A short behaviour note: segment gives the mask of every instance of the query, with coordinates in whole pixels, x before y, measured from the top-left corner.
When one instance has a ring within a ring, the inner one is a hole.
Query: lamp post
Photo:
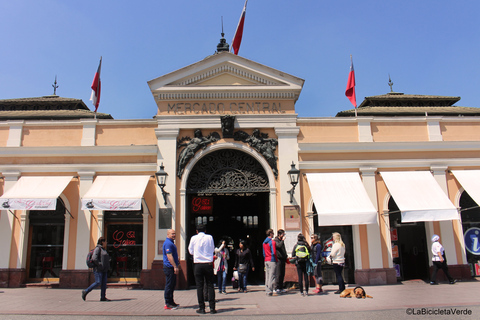
[[[295,165],[293,161],[292,160],[291,168],[287,173],[289,177],[292,187],[293,188],[286,192],[290,194],[290,203],[293,203],[293,197],[295,188],[298,183],[300,174],[300,170],[295,168]]]
[[[164,204],[167,205],[167,199],[166,197],[169,193],[164,190],[165,185],[166,187],[166,182],[168,174],[168,173],[164,171],[164,169],[163,162],[160,166],[159,171],[155,173],[156,178],[158,186],[161,188],[162,193],[164,200]]]

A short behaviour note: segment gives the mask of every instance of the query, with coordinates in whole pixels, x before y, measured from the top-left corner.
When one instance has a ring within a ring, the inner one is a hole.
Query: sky
[[[355,68],[357,104],[361,103],[365,97],[389,93],[388,78],[394,82],[393,91],[409,94],[460,96],[457,106],[480,107],[477,97],[480,84],[480,24],[478,20],[480,1],[422,0],[387,1],[383,0],[294,0],[249,0],[247,7],[244,32],[239,55],[245,58],[306,80],[296,106],[298,117],[333,117],[339,112],[354,107],[345,96],[351,54]],[[53,94],[53,83],[57,75],[57,96],[81,99],[93,111],[90,86],[102,55],[103,59],[101,72],[102,92],[98,112],[109,113],[116,119],[150,119],[157,113],[156,104],[146,82],[197,62],[214,53],[221,37],[222,21],[227,42],[231,44],[245,0],[138,0],[88,0],[76,1],[54,0],[17,0],[0,2],[0,99],[39,97]]]

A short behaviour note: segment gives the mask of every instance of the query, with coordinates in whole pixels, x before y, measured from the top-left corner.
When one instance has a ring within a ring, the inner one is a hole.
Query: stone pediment
[[[228,52],[221,52],[206,58],[198,62],[160,77],[148,82],[151,91],[157,103],[164,101],[178,100],[221,99],[234,99],[251,97],[256,99],[269,96],[273,99],[288,99],[297,100],[303,86],[304,80]]]

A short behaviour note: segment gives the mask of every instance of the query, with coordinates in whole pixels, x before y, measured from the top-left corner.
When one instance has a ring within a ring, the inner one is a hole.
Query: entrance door
[[[29,212],[29,242],[27,260],[27,276],[29,281],[36,282],[47,280],[52,282],[52,278],[59,278],[60,271],[62,270],[64,242],[65,216],[65,206],[59,198],[57,201],[56,210],[33,210]]]
[[[269,185],[267,176],[262,166],[251,156],[241,151],[226,149],[208,154],[195,165],[189,176],[187,184],[187,202],[186,207],[187,235],[186,248],[187,256],[187,278],[189,285],[194,285],[192,257],[188,253],[188,244],[191,238],[196,232],[196,226],[201,223],[206,225],[208,233],[212,235],[216,246],[225,238],[230,251],[229,272],[227,279],[231,279],[236,250],[240,240],[245,240],[254,257],[255,272],[250,272],[248,280],[250,284],[264,282],[262,241],[266,238],[265,231],[270,228],[269,193]]]
[[[394,266],[397,270],[397,280],[410,280],[415,279],[428,280],[429,276],[428,251],[426,235],[424,222],[401,223],[401,214],[392,197],[389,202],[389,215],[392,244],[393,260]]]
[[[111,258],[108,278],[110,282],[122,282],[126,281],[131,282],[138,282],[142,268],[143,236],[143,219],[142,214],[143,210],[137,211],[105,211],[107,250]]]

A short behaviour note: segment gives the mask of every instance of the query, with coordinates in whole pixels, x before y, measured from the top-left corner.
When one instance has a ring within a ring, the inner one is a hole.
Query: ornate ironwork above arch
[[[264,169],[256,159],[244,152],[232,149],[223,149],[211,153],[203,157],[193,168],[188,179],[186,191],[189,193],[229,193],[252,192],[269,192],[269,183],[267,175]]]

